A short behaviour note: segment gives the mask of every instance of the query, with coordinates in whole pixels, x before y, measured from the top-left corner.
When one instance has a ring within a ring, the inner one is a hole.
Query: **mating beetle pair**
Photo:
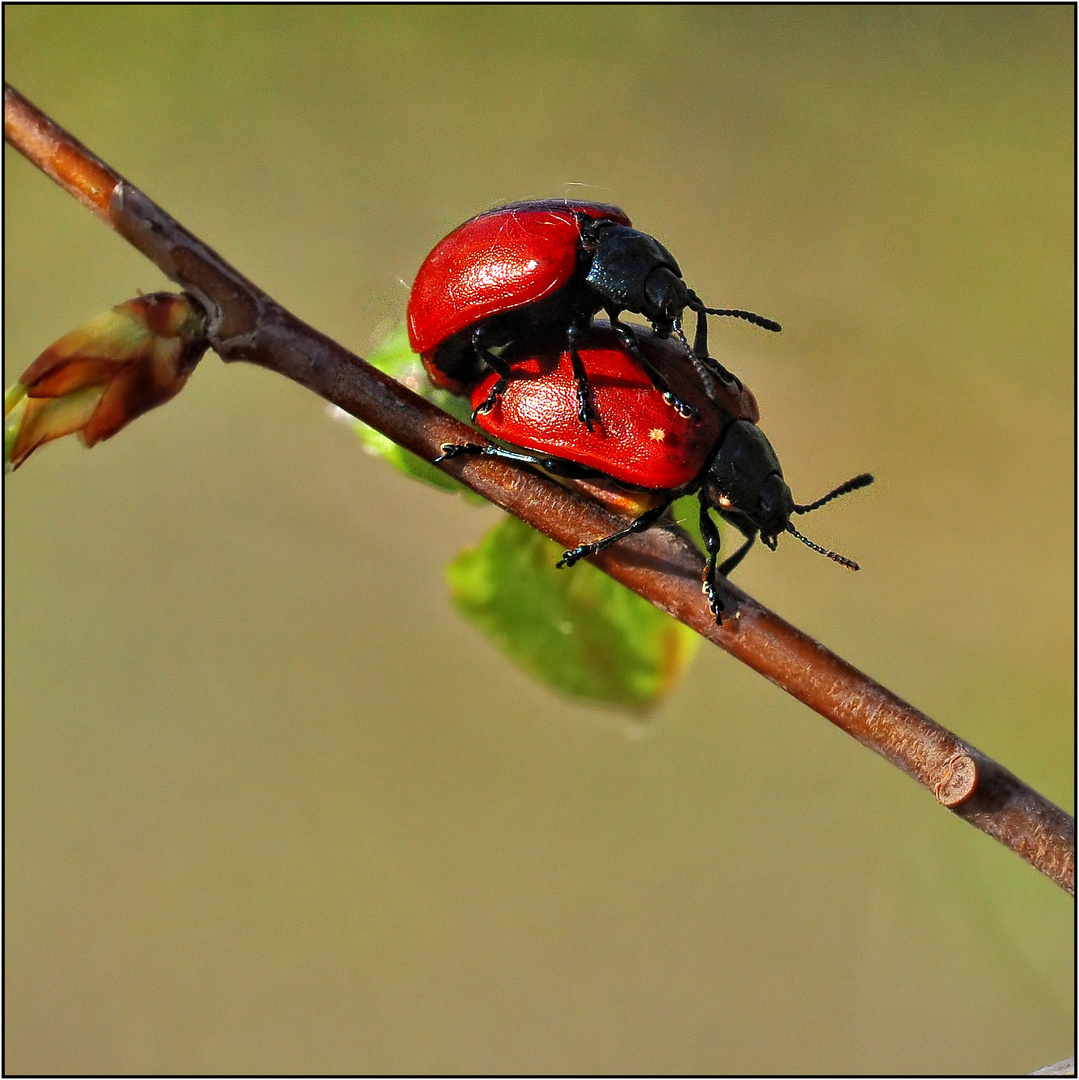
[[[567,567],[659,522],[676,498],[697,491],[700,527],[708,555],[702,586],[718,621],[724,608],[716,589],[716,574],[726,576],[740,563],[758,536],[773,551],[783,531],[851,570],[858,564],[811,542],[794,528],[790,520],[873,481],[869,474],[858,475],[811,504],[796,505],[771,444],[756,425],[759,415],[753,395],[707,352],[706,314],[732,315],[778,331],[778,324],[740,309],[709,309],[685,284],[673,256],[655,239],[632,228],[621,209],[600,204],[544,202],[512,204],[475,217],[442,240],[422,264],[407,309],[410,340],[436,386],[470,395],[474,420],[487,435],[521,449],[475,444],[445,444],[438,461],[462,455],[487,455],[536,465],[555,475],[640,491],[648,507],[621,530],[566,552],[558,565]],[[709,511],[714,510],[746,537],[741,547],[719,565],[720,535]],[[698,313],[697,329],[692,350],[681,331],[681,316],[686,307]],[[618,321],[623,309],[646,316],[653,330]],[[612,318],[610,324],[592,322],[601,308]]]

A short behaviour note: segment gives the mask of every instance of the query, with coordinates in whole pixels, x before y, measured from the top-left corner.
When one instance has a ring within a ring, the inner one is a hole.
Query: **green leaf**
[[[554,567],[563,549],[517,519],[508,517],[492,528],[478,547],[462,552],[446,570],[456,609],[482,630],[504,653],[528,673],[564,694],[639,712],[645,710],[673,686],[702,640],[692,631],[586,562],[561,571]]]
[[[673,503],[671,509],[671,513],[674,520],[688,534],[699,549],[703,552],[705,548],[699,525],[699,503],[696,493],[684,496]],[[726,526],[721,521],[720,526],[721,530]]]
[[[419,357],[410,350],[406,329],[403,324],[392,330],[367,358],[369,363],[445,411],[467,423],[470,418],[469,400],[431,386]],[[436,467],[396,444],[381,433],[361,421],[348,416],[348,421],[359,436],[368,452],[380,457],[403,474],[443,490],[463,494],[472,502],[482,504],[485,500]]]

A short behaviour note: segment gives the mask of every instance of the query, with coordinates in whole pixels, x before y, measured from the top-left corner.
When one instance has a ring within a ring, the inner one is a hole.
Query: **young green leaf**
[[[467,399],[433,388],[427,378],[420,358],[410,350],[406,328],[402,324],[389,333],[367,358],[369,363],[445,411],[467,423],[471,414]],[[444,472],[393,442],[370,426],[341,412],[342,418],[352,425],[368,452],[380,457],[403,474],[443,490],[463,494],[471,501],[481,505],[484,500]]]
[[[529,674],[567,695],[636,711],[644,711],[673,686],[702,640],[692,631],[586,562],[562,571],[554,567],[563,549],[515,518],[507,517],[491,529],[478,547],[462,552],[446,569],[456,609],[483,631],[503,652]]]

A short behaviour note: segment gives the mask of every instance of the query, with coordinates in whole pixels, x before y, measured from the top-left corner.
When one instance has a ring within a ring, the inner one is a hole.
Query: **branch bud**
[[[203,312],[188,296],[161,292],[134,298],[88,321],[47,348],[5,394],[5,465],[10,470],[18,467],[38,446],[76,431],[88,448],[112,436],[137,417],[173,398],[181,390],[208,346]]]

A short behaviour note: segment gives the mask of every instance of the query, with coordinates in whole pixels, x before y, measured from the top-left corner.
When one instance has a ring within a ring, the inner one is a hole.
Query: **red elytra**
[[[756,423],[760,414],[751,391],[712,379],[711,395],[679,344],[638,326],[633,327],[640,348],[666,377],[679,397],[697,410],[701,420],[689,419],[670,408],[623,344],[618,334],[603,322],[591,327],[578,349],[594,395],[598,417],[591,431],[578,421],[576,383],[568,350],[538,354],[513,346],[504,353],[517,374],[490,411],[476,415],[477,426],[496,439],[594,469],[624,484],[660,491],[682,488],[696,479],[710,462],[723,430],[733,418]],[[474,388],[472,406],[484,403],[498,376],[492,372]]]
[[[550,200],[515,203],[482,213],[450,232],[428,255],[417,274],[409,300],[407,318],[410,346],[423,358],[433,384],[460,393],[468,388],[431,363],[435,349],[449,338],[487,318],[533,304],[557,292],[567,284],[578,266],[582,217],[630,225],[630,220],[619,207],[588,202]]]

